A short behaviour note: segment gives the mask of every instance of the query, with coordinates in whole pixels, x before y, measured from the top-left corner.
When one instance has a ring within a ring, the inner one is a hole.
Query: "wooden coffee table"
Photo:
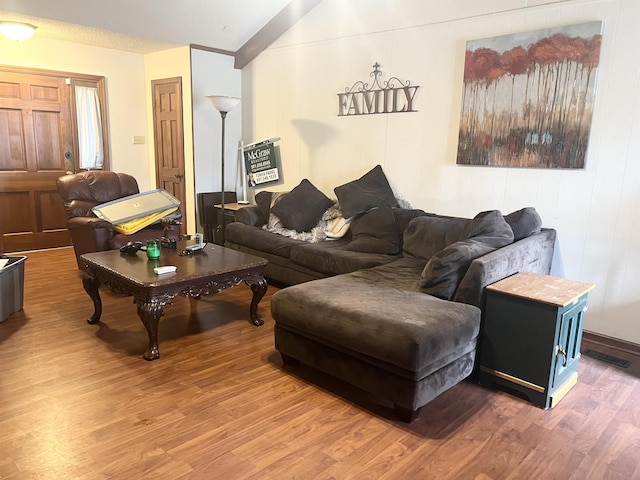
[[[265,259],[217,245],[208,244],[203,251],[182,257],[178,253],[187,245],[179,242],[177,249],[162,249],[160,258],[156,260],[148,260],[145,251],[140,251],[134,256],[123,254],[115,250],[84,254],[80,257],[87,268],[83,281],[84,288],[93,301],[95,313],[87,320],[90,325],[99,322],[102,312],[102,304],[98,288],[103,283],[117,293],[132,296],[137,307],[137,311],[148,334],[149,347],[142,357],[147,360],[159,359],[158,336],[158,325],[166,304],[172,304],[175,296],[180,295],[187,297],[198,298],[203,295],[215,294],[244,282],[252,289],[253,295],[249,310],[252,323],[258,326],[264,324],[257,314],[258,304],[267,291],[267,283],[263,276],[264,267],[268,263]],[[156,266],[174,265],[178,269],[173,273],[158,275],[153,271]]]

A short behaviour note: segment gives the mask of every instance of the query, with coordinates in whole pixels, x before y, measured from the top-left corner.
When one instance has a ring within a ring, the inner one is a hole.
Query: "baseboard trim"
[[[598,333],[585,330],[583,332],[583,339],[593,343],[601,345],[638,356],[640,356],[640,345],[634,343],[608,336]]]

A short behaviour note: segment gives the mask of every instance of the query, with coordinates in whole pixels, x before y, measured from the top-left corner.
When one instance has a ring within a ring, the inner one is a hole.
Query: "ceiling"
[[[37,26],[36,36],[144,54],[192,44],[224,51],[237,52],[287,6],[296,4],[298,0],[54,0],[0,0],[0,21],[18,21],[27,22]]]

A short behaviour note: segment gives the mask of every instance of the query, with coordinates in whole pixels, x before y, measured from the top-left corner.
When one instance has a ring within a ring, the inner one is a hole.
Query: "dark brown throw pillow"
[[[421,277],[421,291],[443,299],[450,300],[454,295],[458,285],[473,260],[483,255],[513,242],[513,232],[499,211],[482,212],[475,217],[469,227],[469,238],[453,243],[431,257],[424,268]]]
[[[384,206],[374,209],[353,220],[350,228],[352,236],[352,240],[345,248],[348,250],[369,253],[393,254],[399,254],[401,245],[400,240],[400,235],[396,225],[394,213],[390,207]]]
[[[326,195],[319,190],[307,179],[303,179],[301,183],[288,193],[282,196],[275,205],[271,208],[271,212],[278,217],[285,228],[302,232],[310,231],[319,221],[324,213],[334,203]]]
[[[542,223],[541,217],[533,207],[526,207],[522,209],[511,213],[504,217],[507,222],[512,228],[514,235],[514,242],[522,239],[541,231]]]
[[[378,165],[358,179],[337,187],[334,190],[344,217],[348,219],[354,217],[371,209],[377,207],[385,206],[392,207],[398,207],[398,203],[383,171],[381,166]]]

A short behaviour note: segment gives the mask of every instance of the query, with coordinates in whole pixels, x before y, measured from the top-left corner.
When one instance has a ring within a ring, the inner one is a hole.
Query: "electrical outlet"
[[[145,144],[145,136],[133,136],[133,144]]]

